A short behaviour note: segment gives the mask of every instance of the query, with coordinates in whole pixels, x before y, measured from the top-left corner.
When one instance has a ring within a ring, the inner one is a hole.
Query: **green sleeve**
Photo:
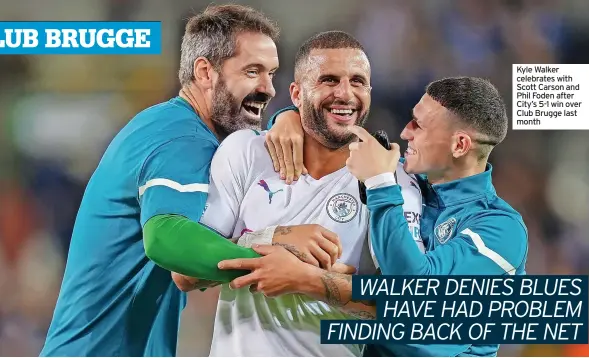
[[[246,275],[250,271],[238,270],[219,270],[216,265],[223,260],[239,258],[252,258],[261,257],[252,249],[241,247],[204,226],[181,216],[175,215],[158,215],[149,219],[145,224],[143,234],[146,256],[162,268],[188,276],[202,279],[227,283],[240,276]]]

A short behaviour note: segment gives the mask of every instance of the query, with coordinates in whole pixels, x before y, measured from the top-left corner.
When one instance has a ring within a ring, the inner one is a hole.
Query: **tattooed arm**
[[[282,247],[292,254],[301,261],[311,265],[329,270],[333,270],[333,264],[342,254],[341,244],[337,235],[319,225],[309,225],[283,226],[274,226],[255,232],[249,232],[236,239],[229,239],[233,242],[240,246],[248,248],[257,244],[277,246]],[[199,288],[203,288],[201,285],[208,287],[222,282],[200,282],[197,287],[196,279],[185,276],[181,279],[174,274],[174,279],[179,289],[184,291]],[[240,275],[247,274],[247,270],[241,270]],[[253,252],[254,257],[259,255]]]
[[[249,274],[235,279],[229,285],[234,289],[239,289],[244,287],[253,286],[255,290],[270,298],[286,294],[298,293],[307,295],[315,299],[323,301],[353,316],[364,319],[371,319],[376,318],[376,306],[372,302],[352,300],[352,277],[350,273],[354,272],[355,268],[339,263],[334,264],[331,272],[305,263],[298,259],[281,245],[263,245],[253,249],[263,256],[259,258],[226,260],[219,263],[219,269],[224,270],[249,270]],[[339,272],[333,272],[337,268]]]
[[[352,275],[343,274],[316,269],[310,277],[311,279],[304,286],[301,291],[305,294],[316,299],[323,301],[330,305],[339,309],[348,314],[360,319],[376,319],[376,302],[367,300],[352,300]]]

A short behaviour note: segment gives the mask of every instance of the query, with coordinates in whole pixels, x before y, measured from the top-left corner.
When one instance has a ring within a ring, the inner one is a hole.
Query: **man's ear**
[[[298,108],[300,109],[302,102],[301,93],[301,89],[299,84],[293,81],[290,85],[289,89],[292,103]]]
[[[211,89],[218,75],[213,66],[206,57],[199,57],[195,60],[193,70],[195,83],[201,88],[206,89]]]
[[[458,131],[453,136],[452,142],[452,146],[451,150],[454,158],[459,158],[465,156],[472,148],[472,139],[470,135],[466,132]]]

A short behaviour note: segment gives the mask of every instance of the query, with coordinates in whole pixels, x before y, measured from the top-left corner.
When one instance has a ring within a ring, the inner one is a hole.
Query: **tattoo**
[[[351,285],[352,281],[352,275],[340,274],[341,273],[325,272],[321,279],[325,289],[327,303],[336,307],[342,307],[350,302],[357,303],[361,303],[367,306],[376,306],[376,301],[372,300],[355,300],[351,298],[351,294],[347,300],[342,297],[340,290],[336,281],[340,280]],[[348,313],[360,318],[372,319],[376,317],[371,313],[367,311],[361,311],[347,310]]]
[[[327,303],[333,306],[338,307],[343,306],[350,301],[343,302],[340,291],[336,282],[336,280],[343,280],[346,282],[351,282],[351,275],[348,275],[330,272],[326,272],[322,275],[321,279],[325,289]]]
[[[279,236],[282,235],[286,235],[291,233],[292,232],[292,228],[289,226],[278,226],[275,231],[275,234]]]
[[[359,319],[375,319],[376,317],[373,313],[366,311],[356,311],[348,310],[347,313]]]
[[[304,262],[308,261],[308,256],[304,253],[300,252],[294,245],[281,243],[274,243],[271,245],[276,246],[280,246],[284,248],[291,253],[300,260]]]
[[[350,302],[361,303],[367,306],[376,306],[376,301],[372,300],[357,300],[351,299]]]

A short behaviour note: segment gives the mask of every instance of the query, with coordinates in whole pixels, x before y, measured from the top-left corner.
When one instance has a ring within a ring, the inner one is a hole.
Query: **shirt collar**
[[[492,183],[492,165],[488,163],[487,164],[484,172],[475,175],[440,184],[436,184],[432,185],[428,183],[425,176],[420,176],[423,196],[427,205],[442,207],[475,200],[483,196],[491,194],[495,194],[495,189]]]

